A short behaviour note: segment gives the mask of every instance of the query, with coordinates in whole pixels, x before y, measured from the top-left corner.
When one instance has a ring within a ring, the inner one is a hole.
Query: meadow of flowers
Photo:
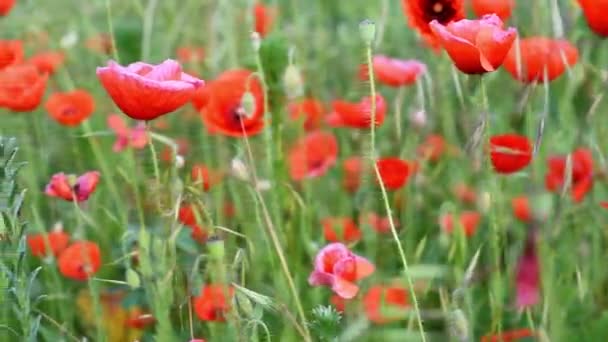
[[[284,0],[94,0],[0,0],[0,341],[605,341],[608,337],[608,205],[606,151],[608,136],[607,103],[603,98],[607,83],[608,0],[378,0],[374,1]]]

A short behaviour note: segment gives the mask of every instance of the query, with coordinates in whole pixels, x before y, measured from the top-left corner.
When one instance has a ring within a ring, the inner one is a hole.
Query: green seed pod
[[[367,45],[371,45],[374,40],[376,31],[375,23],[369,19],[365,19],[367,20],[364,20],[359,24],[359,28],[361,37],[366,44]]]
[[[302,96],[303,92],[304,92],[303,81],[300,70],[296,65],[290,63],[287,67],[283,76],[283,82],[286,95],[289,99],[293,99]]]

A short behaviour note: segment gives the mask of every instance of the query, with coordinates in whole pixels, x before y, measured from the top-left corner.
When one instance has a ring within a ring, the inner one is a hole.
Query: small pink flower
[[[528,235],[525,246],[524,251],[519,260],[516,273],[516,306],[519,308],[523,308],[532,306],[538,303],[540,295],[539,294],[540,271],[538,258],[536,250],[536,232],[532,231],[528,233]]]
[[[374,272],[375,268],[371,262],[364,258],[354,254],[343,243],[332,243],[327,245],[317,253],[314,264],[315,268],[310,275],[308,280],[310,285],[315,286],[328,286],[339,296],[343,298],[348,299],[355,297],[359,289],[354,282],[369,276]]]
[[[67,201],[72,201],[76,200],[78,202],[86,201],[94,191],[99,181],[100,175],[99,171],[89,171],[77,178],[75,175],[67,175],[63,173],[58,173],[52,176],[44,191],[48,196],[61,198]]]
[[[113,113],[112,115],[108,116],[107,121],[108,126],[115,132],[117,138],[112,150],[119,152],[129,146],[135,149],[141,149],[145,147],[149,140],[146,130],[145,124],[143,121],[139,121],[134,128],[128,127],[122,117]]]

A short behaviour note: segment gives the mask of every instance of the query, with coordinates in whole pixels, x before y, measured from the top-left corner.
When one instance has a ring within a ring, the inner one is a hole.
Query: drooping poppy
[[[492,14],[496,14],[503,21],[508,20],[515,6],[515,0],[472,0],[472,8],[474,13],[479,17],[486,15]]]
[[[0,40],[0,70],[8,66],[22,62],[24,54],[23,49],[23,43],[19,40]]]
[[[430,23],[431,29],[458,69],[462,72],[468,74],[481,74],[494,71],[502,65],[516,38],[517,34],[514,28],[503,29],[503,23],[498,16],[491,14],[476,20],[463,19],[451,22],[445,25],[435,20]]]
[[[203,120],[209,131],[233,137],[251,136],[261,133],[265,125],[264,116],[264,95],[262,85],[258,78],[251,71],[243,69],[233,69],[224,72],[197,92],[193,100],[193,104],[200,112]]]
[[[554,39],[543,37],[531,37],[516,41],[512,47],[504,62],[504,67],[514,79],[518,80],[525,83],[551,81],[562,75],[566,69],[573,66],[577,63],[579,54],[577,47],[565,39]]]
[[[113,146],[113,152],[119,152],[128,147],[135,149],[142,149],[149,143],[149,137],[146,131],[145,123],[141,121],[136,124],[133,128],[127,126],[123,118],[120,115],[112,114],[107,117],[107,125],[116,134],[116,140]]]
[[[214,186],[218,184],[222,181],[223,177],[223,173],[217,170],[212,169],[203,164],[194,164],[191,170],[191,180],[197,185],[201,186],[204,191],[208,191]]]
[[[60,124],[66,126],[77,126],[89,117],[93,112],[95,108],[95,104],[93,96],[85,90],[78,89],[73,91],[61,93],[55,93],[50,96],[45,104],[45,108],[51,117]]]
[[[605,15],[608,10],[608,0],[577,0],[582,9],[587,22],[589,27],[598,35],[604,37],[608,37],[608,23],[606,20]]]
[[[0,16],[6,16],[11,10],[15,4],[16,2],[16,0],[0,0]]]
[[[322,176],[335,164],[338,152],[338,144],[336,139],[333,134],[321,131],[315,131],[308,134],[296,143],[293,148],[289,151],[288,161],[289,165],[289,172],[292,179],[298,181],[308,178],[313,178]]]
[[[49,233],[33,234],[27,236],[27,243],[32,254],[37,257],[46,257],[50,252],[56,257],[68,246],[70,237],[67,233],[62,230],[60,225],[57,230],[55,229]]]
[[[417,150],[418,154],[421,158],[426,159],[432,162],[436,162],[439,161],[446,151],[447,147],[445,140],[441,135],[437,134],[432,134],[427,136],[423,143],[419,146]]]
[[[511,202],[513,213],[516,218],[523,222],[530,222],[532,219],[532,215],[530,207],[530,202],[527,196],[519,196],[512,199]]]
[[[101,83],[116,105],[128,116],[137,120],[152,120],[160,116],[174,111],[191,101],[197,89],[203,86],[204,82],[187,74],[183,73],[180,64],[173,60],[167,60],[160,64],[154,65],[141,62],[137,62],[124,67],[113,61],[109,61],[106,67],[98,67],[96,73]]]
[[[320,221],[323,228],[324,236],[326,241],[331,242],[353,243],[359,241],[362,236],[362,232],[351,217],[333,217],[331,218],[325,218]]]
[[[452,233],[455,227],[458,228],[462,228],[466,237],[472,237],[476,233],[478,225],[481,220],[481,216],[478,212],[474,211],[463,211],[458,218],[458,222],[459,226],[455,226],[454,221],[453,215],[449,213],[442,215],[439,220],[440,227],[448,234]]]
[[[99,247],[96,243],[89,241],[79,241],[73,243],[64,250],[59,256],[58,263],[61,274],[68,278],[81,281],[87,280],[91,276],[95,274],[99,269],[101,265],[101,253]]]
[[[537,233],[531,229],[528,233],[525,244],[524,250],[517,264],[516,273],[516,306],[521,309],[529,307],[537,304],[540,298],[540,267],[536,249],[536,237]]]
[[[572,170],[571,179],[571,184],[572,190],[571,195],[574,202],[578,202],[582,201],[587,193],[592,189],[593,183],[593,173],[594,163],[592,153],[588,148],[577,148],[571,155]],[[548,190],[554,192],[561,191],[567,176],[566,173],[567,156],[549,156],[547,163],[548,169],[545,179],[545,185]]]
[[[406,161],[398,158],[389,157],[387,158],[382,158],[376,161],[376,167],[377,167],[380,179],[387,190],[397,190],[405,185],[413,171],[414,167]]]
[[[300,120],[303,116],[304,120],[304,130],[311,131],[317,129],[321,124],[325,111],[323,104],[319,101],[313,98],[305,98],[298,102],[289,103],[288,110],[291,120]]]
[[[230,306],[231,299],[234,295],[234,287],[217,284],[208,284],[203,286],[200,295],[194,298],[193,303],[195,313],[199,319],[204,321],[223,322],[225,321],[225,315],[230,311],[231,305]]]
[[[530,141],[527,137],[515,134],[504,134],[490,137],[490,156],[493,167],[497,173],[508,174],[516,172],[526,167],[531,162],[532,156],[532,145]]]
[[[208,234],[207,230],[203,228],[201,221],[197,216],[194,205],[185,203],[182,203],[179,209],[178,214],[178,218],[179,222],[191,229],[191,236],[193,240],[203,244],[207,239],[209,234]],[[200,212],[197,214],[202,215],[202,213]],[[202,217],[199,218],[202,219]]]
[[[314,269],[307,280],[311,286],[327,286],[331,288],[334,293],[343,298],[348,299],[355,297],[359,289],[355,282],[371,275],[375,269],[374,265],[366,259],[353,253],[342,243],[331,243],[322,248],[315,257],[314,265]]]
[[[342,178],[343,180],[343,186],[347,192],[353,193],[357,191],[359,187],[361,182],[364,164],[363,158],[356,156],[354,157],[350,157],[344,160],[342,168],[343,170]]]
[[[258,33],[262,37],[266,36],[270,31],[274,22],[276,14],[276,9],[272,7],[263,4],[263,3],[258,2],[253,6],[254,24],[254,31]]]
[[[138,307],[134,307],[129,310],[127,319],[125,321],[125,326],[130,328],[139,329],[144,329],[149,326],[153,325],[156,321],[153,315],[145,311]]]
[[[420,34],[427,44],[434,48],[438,48],[440,45],[435,36],[432,32],[429,23],[436,19],[441,24],[446,25],[451,22],[462,19],[465,17],[463,0],[402,0],[402,4],[405,15],[408,20],[409,26],[414,29]]]
[[[367,318],[372,322],[376,324],[385,324],[405,318],[403,315],[390,315],[383,312],[385,307],[404,310],[410,306],[409,301],[409,295],[408,290],[400,286],[393,286],[375,285],[370,288],[363,299],[363,305]]]
[[[65,57],[64,53],[59,51],[47,51],[38,53],[27,60],[27,63],[33,65],[37,68],[40,73],[45,73],[51,75],[64,63]]]
[[[35,110],[41,102],[46,88],[48,75],[39,73],[36,68],[30,65],[14,65],[0,70],[0,108],[3,107],[15,112],[29,112]]]
[[[399,87],[414,84],[418,79],[418,78],[426,72],[426,65],[418,60],[403,60],[389,57],[382,55],[375,55],[373,59],[372,65],[376,79],[381,83],[393,87]],[[366,64],[362,64],[360,69],[359,78],[365,82],[369,79],[368,69]]]
[[[481,337],[480,342],[507,342],[518,341],[525,338],[530,337],[535,337],[536,333],[532,330],[527,328],[523,328],[519,329],[515,329],[504,331],[500,333],[494,334],[487,334]]]
[[[379,93],[376,97],[376,109],[373,119],[371,114],[372,106],[372,98],[368,96],[363,98],[360,102],[354,103],[341,100],[336,100],[332,102],[333,111],[327,116],[327,123],[333,127],[346,127],[363,129],[370,128],[372,124],[372,120],[374,120],[376,126],[380,126],[384,121],[386,110],[386,105],[383,97]]]
[[[52,176],[44,191],[48,196],[61,198],[67,201],[75,201],[79,202],[86,201],[95,190],[100,178],[100,173],[97,171],[89,171],[78,177],[74,175],[67,175],[63,173],[58,173]]]
[[[193,46],[189,45],[187,46],[182,46],[176,49],[176,55],[179,62],[186,64],[187,63],[199,63],[203,61],[205,57],[205,52],[203,47],[197,46]]]
[[[458,184],[454,186],[453,191],[454,194],[457,199],[462,202],[468,204],[475,204],[477,201],[477,194],[475,190],[464,183],[458,183]]]

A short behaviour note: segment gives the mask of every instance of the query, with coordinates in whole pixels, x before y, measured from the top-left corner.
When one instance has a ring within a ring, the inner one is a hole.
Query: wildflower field
[[[0,0],[0,341],[521,341],[604,341],[608,339],[608,167],[606,163],[608,136],[606,89],[608,81],[608,0],[173,0]]]

